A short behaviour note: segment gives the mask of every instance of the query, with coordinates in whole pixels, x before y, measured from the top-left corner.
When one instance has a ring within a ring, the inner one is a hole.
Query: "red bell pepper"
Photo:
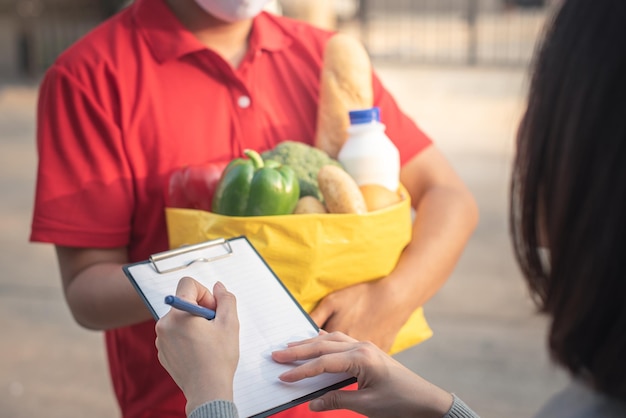
[[[166,206],[171,207],[197,209],[211,211],[213,197],[219,180],[227,162],[218,162],[192,166],[186,166],[172,172],[169,177],[166,196]]]

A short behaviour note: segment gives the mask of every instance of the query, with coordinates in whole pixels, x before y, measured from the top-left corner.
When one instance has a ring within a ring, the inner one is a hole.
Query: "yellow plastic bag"
[[[394,269],[400,255],[411,238],[410,198],[406,198],[401,202],[387,208],[365,214],[312,214],[254,217],[230,217],[199,210],[167,208],[166,214],[170,248],[174,248],[218,238],[228,238],[245,235],[307,312],[311,312],[320,300],[333,291],[355,284],[384,277]],[[396,353],[429,338],[432,334],[420,307],[410,318],[400,332],[390,352]]]

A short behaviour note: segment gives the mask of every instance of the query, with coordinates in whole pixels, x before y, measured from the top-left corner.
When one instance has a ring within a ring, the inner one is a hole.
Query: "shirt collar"
[[[144,36],[156,59],[160,62],[176,59],[188,54],[207,49],[190,31],[185,28],[168,7],[164,0],[136,0],[132,7],[134,15],[135,23]],[[256,50],[277,51],[289,45],[292,39],[275,23],[274,17],[263,11],[253,22],[249,49]]]
[[[257,50],[274,51],[278,51],[289,46],[292,40],[291,35],[284,32],[281,26],[277,24],[276,17],[266,12],[262,12],[253,20],[252,30],[250,40],[250,49]]]

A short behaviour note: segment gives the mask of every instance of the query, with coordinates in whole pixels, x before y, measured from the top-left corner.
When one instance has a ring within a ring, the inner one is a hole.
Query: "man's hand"
[[[318,326],[329,332],[340,331],[358,340],[365,340],[373,342],[381,349],[387,352],[391,349],[393,343],[400,329],[409,317],[400,316],[394,309],[393,299],[384,285],[381,281],[372,281],[348,287],[330,294],[322,300],[316,308],[312,311],[311,316]]]

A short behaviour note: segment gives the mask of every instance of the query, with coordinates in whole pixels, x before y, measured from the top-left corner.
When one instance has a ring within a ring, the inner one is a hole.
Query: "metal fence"
[[[383,60],[401,60],[421,63],[518,66],[527,64],[532,57],[536,41],[541,35],[544,24],[557,6],[557,1],[507,0],[359,0],[358,25],[360,36],[374,59]]]
[[[0,44],[0,70],[8,75],[15,75],[38,76],[50,66],[62,51],[117,10],[122,0],[0,0],[0,21],[2,25],[0,32],[3,38]]]
[[[532,57],[534,46],[545,22],[554,10],[556,1],[520,0],[334,0],[338,2],[352,2],[354,13],[349,18],[341,20],[340,30],[356,30],[374,60],[396,60],[419,63],[474,65],[500,65],[517,66],[526,65]],[[67,8],[61,13],[43,13],[39,15],[16,18],[13,43],[19,72],[30,75],[40,75],[63,50],[103,20],[102,8],[96,6],[113,0],[101,0],[79,8]],[[544,5],[531,7],[528,3],[541,3]]]
[[[97,25],[101,20],[96,17],[87,15],[85,16],[62,16],[38,19],[35,25],[22,33],[19,41],[20,73],[37,76],[42,73],[55,61],[59,54]]]

